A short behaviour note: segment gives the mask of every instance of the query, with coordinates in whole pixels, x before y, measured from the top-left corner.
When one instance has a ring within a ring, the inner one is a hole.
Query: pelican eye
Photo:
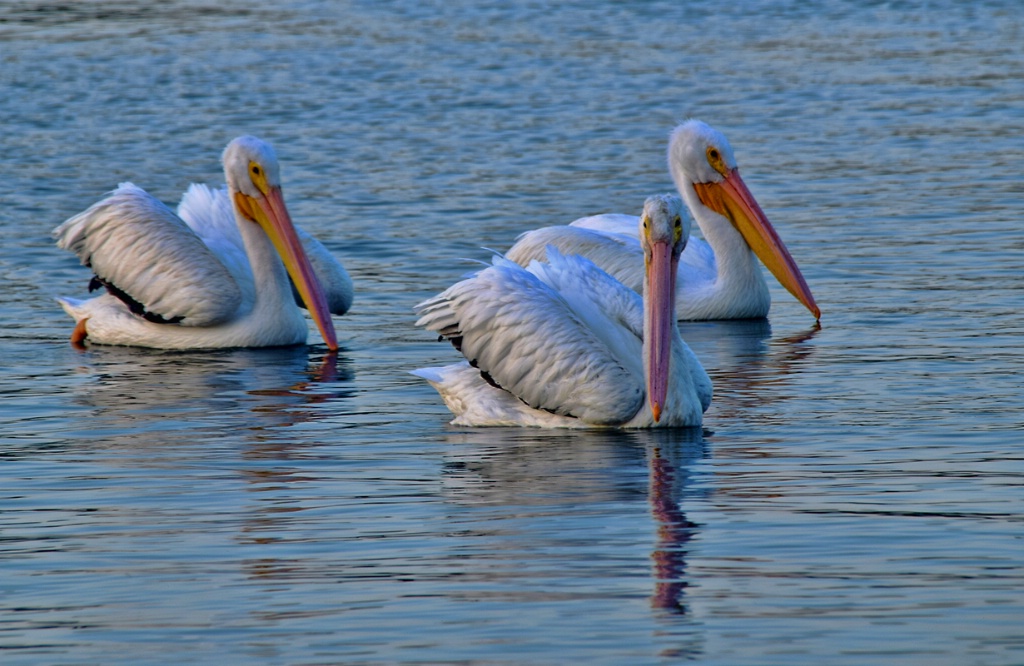
[[[711,167],[724,176],[729,172],[721,152],[713,146],[709,146],[706,150],[706,157],[708,162]]]
[[[259,191],[266,195],[269,188],[265,171],[261,165],[254,161],[250,161],[248,167],[250,175],[250,179]]]

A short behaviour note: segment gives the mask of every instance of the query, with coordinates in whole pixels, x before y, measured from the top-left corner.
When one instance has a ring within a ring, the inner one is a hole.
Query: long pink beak
[[[280,187],[271,187],[264,197],[250,198],[240,192],[236,194],[236,203],[264,229],[281,257],[286,269],[329,349],[333,351],[339,349],[325,294],[299,239],[286,207]]]
[[[651,255],[646,267],[648,287],[645,297],[645,337],[644,344],[648,399],[655,422],[659,421],[667,397],[672,342],[675,323],[674,306],[676,275],[678,256],[673,256],[672,245],[664,241],[651,243]]]
[[[729,219],[756,255],[781,284],[819,320],[821,313],[797,264],[740,176],[737,169],[732,169],[720,183],[694,183],[694,189],[704,205]]]

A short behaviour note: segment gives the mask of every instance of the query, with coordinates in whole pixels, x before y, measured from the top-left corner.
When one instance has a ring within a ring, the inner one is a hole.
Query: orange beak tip
[[[661,413],[661,405],[655,403],[652,407],[653,418],[655,422],[659,422]]]

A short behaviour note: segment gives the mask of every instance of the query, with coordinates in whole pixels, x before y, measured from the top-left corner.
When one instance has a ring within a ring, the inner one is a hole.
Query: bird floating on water
[[[76,322],[71,341],[172,349],[281,346],[306,343],[308,327],[299,305],[308,309],[329,349],[338,347],[331,314],[343,314],[351,306],[353,291],[349,274],[321,243],[292,223],[282,195],[279,164],[271,145],[252,136],[243,136],[231,141],[222,154],[227,187],[215,191],[204,185],[191,184],[180,202],[177,214],[139,187],[125,182],[99,202],[55,228],[53,234],[59,247],[75,253],[95,274],[89,290],[105,288],[105,294],[86,300],[63,297],[56,299]]]
[[[770,310],[770,294],[758,263],[758,257],[781,284],[819,320],[821,313],[795,261],[740,176],[733,150],[723,134],[699,120],[690,120],[677,127],[670,136],[667,161],[675,184],[706,240],[691,237],[680,262],[676,311],[680,320],[698,320],[764,318]],[[643,280],[642,252],[636,233],[636,216],[606,214],[580,218],[569,225],[540,228],[521,235],[505,257],[522,265],[545,256],[547,246],[556,246],[561,252],[585,255],[632,289],[640,291]]]
[[[649,197],[638,223],[640,242],[644,256],[643,297],[610,276],[588,259],[549,248],[545,262],[532,261],[525,267],[496,255],[491,265],[416,306],[419,325],[448,339],[468,360],[457,364],[412,371],[435,387],[456,417],[452,423],[471,426],[514,425],[549,427],[638,427],[699,426],[712,398],[711,381],[697,358],[680,336],[673,311],[677,263],[689,236],[689,220],[683,221],[678,197]]]

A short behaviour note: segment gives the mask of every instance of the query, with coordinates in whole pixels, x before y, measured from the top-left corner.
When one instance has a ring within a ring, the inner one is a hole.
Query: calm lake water
[[[52,3],[25,0],[0,6],[0,278],[0,443],[0,662],[7,664],[571,664],[1024,664],[1024,22],[1019,2],[619,2],[519,3],[188,0]],[[823,312],[821,327],[775,283],[770,321],[687,324],[682,332],[714,379],[716,395],[702,431],[619,433],[456,428],[436,393],[407,370],[453,361],[456,352],[413,325],[412,305],[439,291],[524,230],[598,212],[636,212],[647,195],[672,189],[663,158],[668,131],[690,115],[713,123],[731,139],[747,183],[796,256]],[[356,281],[356,305],[337,324],[343,349],[331,357],[314,333],[309,348],[181,353],[98,347],[78,352],[67,343],[73,325],[51,297],[84,294],[89,273],[49,240],[50,229],[129,178],[172,205],[191,181],[221,183],[219,152],[238,133],[256,133],[277,146],[291,215],[341,257]]]

